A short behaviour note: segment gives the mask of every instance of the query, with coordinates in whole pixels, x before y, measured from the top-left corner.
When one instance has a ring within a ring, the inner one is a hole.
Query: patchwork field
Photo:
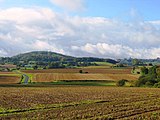
[[[34,74],[33,81],[34,82],[50,82],[62,80],[110,80],[115,81],[123,79],[132,80],[137,80],[139,76],[138,75],[126,74],[88,74],[72,73],[36,73],[38,74]]]
[[[15,87],[8,88],[4,87],[0,88],[0,119],[39,119],[43,120],[48,119],[65,119],[69,120],[74,119],[100,119],[104,120],[123,119],[131,120],[140,119],[149,119],[156,120],[160,119],[160,89],[140,88],[103,87],[81,87],[75,86],[77,87],[71,86],[73,87],[60,86],[62,87],[42,87],[44,88],[32,87],[28,88],[28,87],[22,88],[24,87],[14,88]]]
[[[55,81],[72,80],[108,80],[115,81],[123,79],[132,80],[137,80],[139,76],[140,75],[135,75],[131,74],[131,68],[116,69],[114,68],[85,68],[81,69],[77,68],[78,69],[56,69],[38,70],[24,70],[21,72],[32,74],[33,76],[32,82],[51,82]],[[78,72],[81,70],[84,72],[82,74]]]
[[[131,74],[131,68],[123,68],[119,69],[111,68],[85,68],[81,69],[77,68],[78,69],[58,69],[40,70],[23,70],[22,72],[31,74],[33,75],[33,79],[32,82],[51,82],[55,81],[74,80],[85,80],[83,81],[90,80],[106,80],[115,81],[123,79],[129,80],[129,81],[133,80],[137,80],[139,77],[139,75],[135,75]],[[82,70],[82,73],[79,73],[80,70]]]

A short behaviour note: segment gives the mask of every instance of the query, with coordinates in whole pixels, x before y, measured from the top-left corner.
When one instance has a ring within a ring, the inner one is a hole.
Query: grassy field
[[[8,88],[0,87],[0,119],[39,119],[43,120],[48,119],[69,119],[67,120],[76,119],[103,119],[107,120],[118,119],[128,119],[132,120],[139,119],[149,119],[156,120],[160,119],[160,89],[140,88],[103,87],[92,86],[88,87],[72,86],[68,87],[64,86],[57,87],[45,87],[41,88],[37,87],[21,87],[17,88],[13,87]]]
[[[93,62],[100,66],[112,66],[114,64],[107,62]]]
[[[107,68],[111,68],[114,64],[106,62],[92,62],[97,64],[97,66],[93,66],[81,67],[77,67],[80,68],[97,68],[95,69],[100,68],[105,68],[103,69]]]

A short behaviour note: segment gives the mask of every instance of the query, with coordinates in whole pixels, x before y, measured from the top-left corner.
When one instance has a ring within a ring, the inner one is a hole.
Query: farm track
[[[19,72],[20,71],[15,71],[16,74],[19,74],[23,76],[23,80],[22,78],[23,81],[20,82],[23,84],[28,84],[29,78],[29,76],[27,74]]]
[[[25,74],[23,74],[24,79],[24,83],[22,84],[28,84],[29,78],[29,76]]]

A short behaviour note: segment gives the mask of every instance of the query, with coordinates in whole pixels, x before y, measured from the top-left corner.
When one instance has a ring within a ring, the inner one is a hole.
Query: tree
[[[156,84],[155,82],[154,87],[159,88],[160,88],[160,82],[157,83]]]
[[[141,75],[136,83],[136,86],[153,86],[157,83],[159,82],[158,72],[157,69],[160,69],[156,66],[154,66],[152,67],[147,70],[147,68],[143,67],[142,69],[141,67],[142,74],[143,72],[142,77]]]
[[[81,70],[79,70],[79,73],[83,73],[83,71]]]
[[[128,81],[129,80],[121,79],[123,80],[119,80],[116,84],[118,86],[124,86],[126,84],[124,83]]]
[[[6,70],[9,72],[10,70],[7,66]]]
[[[137,59],[133,59],[132,61],[132,65],[139,65],[140,61]]]
[[[160,81],[160,68],[157,68],[156,72],[157,74],[157,79],[159,79]]]
[[[156,69],[157,71],[157,66],[152,66],[154,67],[149,68],[148,74],[151,74],[149,75],[153,74],[157,74]]]
[[[33,67],[34,70],[38,69],[38,66],[36,65],[34,66]]]
[[[145,77],[146,76],[140,76],[138,80],[136,81],[135,86],[139,87],[143,85],[145,85],[145,84],[147,81]]]
[[[142,67],[141,70],[141,74],[144,75],[148,74],[148,68],[144,67]]]
[[[148,64],[149,66],[153,66],[153,64],[151,63]]]
[[[133,72],[136,68],[134,67],[132,68]]]
[[[120,63],[121,64],[117,64],[117,67],[124,67],[124,64]]]

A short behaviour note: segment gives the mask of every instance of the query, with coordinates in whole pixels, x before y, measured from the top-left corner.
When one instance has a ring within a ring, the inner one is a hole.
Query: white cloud
[[[160,20],[156,21],[151,21],[149,22],[156,25],[160,25]]]
[[[160,22],[156,21],[144,21],[128,22],[128,23],[121,21],[98,17],[88,17],[68,16],[63,14],[57,13],[52,10],[48,8],[41,8],[36,7],[32,8],[11,8],[3,10],[0,10],[0,56],[9,56],[24,52],[35,50],[48,50],[61,53],[66,54],[77,56],[87,56],[119,58],[129,57],[146,58],[153,58],[160,57],[160,30],[157,24]]]
[[[65,53],[63,49],[58,49],[57,50],[56,45],[52,44],[51,46],[48,42],[37,40],[31,45],[36,51],[37,49],[40,50],[44,51],[42,50],[49,51],[55,51],[59,53],[64,54]]]
[[[29,22],[38,21],[43,21],[47,19],[48,19],[48,15],[50,19],[51,17],[52,19],[55,15],[54,12],[47,8],[25,8],[27,9],[23,8],[18,8],[14,7],[16,8],[10,8],[5,10],[1,10],[0,13],[0,20],[7,21],[13,21],[17,23],[18,24],[24,24]]]
[[[153,59],[160,55],[160,48],[156,48],[144,49],[141,48],[137,49],[129,48],[131,47],[115,44],[116,45],[103,43],[98,43],[94,45],[93,44],[89,44],[87,43],[86,45],[82,46],[72,46],[72,50],[76,51],[80,53],[79,55],[81,56],[86,55],[89,53],[91,55],[95,57],[106,57],[110,56],[112,58],[128,58],[130,56],[134,58],[153,58]]]
[[[0,55],[2,56],[6,56],[7,55],[6,50],[5,52],[2,48],[2,51],[0,48]]]
[[[53,4],[62,8],[66,10],[73,11],[79,11],[84,9],[84,0],[50,0]]]

